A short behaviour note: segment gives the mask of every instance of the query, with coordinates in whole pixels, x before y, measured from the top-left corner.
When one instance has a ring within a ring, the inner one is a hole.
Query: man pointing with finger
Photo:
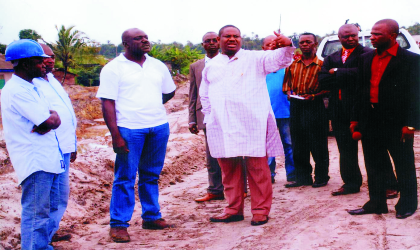
[[[267,223],[272,201],[272,188],[269,168],[267,164],[267,156],[275,156],[281,154],[280,138],[276,125],[275,117],[272,110],[266,84],[266,75],[288,66],[292,61],[294,48],[290,40],[286,37],[276,33],[275,43],[281,48],[271,51],[249,51],[241,49],[241,34],[239,29],[232,25],[226,25],[220,29],[219,36],[222,53],[213,58],[206,66],[203,71],[203,78],[200,88],[202,111],[205,116],[204,121],[207,131],[207,137],[211,155],[217,158],[222,171],[222,181],[225,188],[225,197],[229,203],[224,212],[209,219],[213,222],[230,222],[243,220],[244,205],[243,186],[242,160],[245,159],[249,184],[251,193],[251,211],[253,215],[251,225],[261,225]]]

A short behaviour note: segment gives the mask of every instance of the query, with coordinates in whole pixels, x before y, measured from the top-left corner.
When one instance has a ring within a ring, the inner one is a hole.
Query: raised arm
[[[274,41],[278,48],[272,51],[264,51],[261,58],[262,69],[266,75],[267,74],[278,71],[279,69],[288,67],[292,63],[293,59],[293,53],[295,48],[289,38],[275,32],[273,33],[278,37]]]

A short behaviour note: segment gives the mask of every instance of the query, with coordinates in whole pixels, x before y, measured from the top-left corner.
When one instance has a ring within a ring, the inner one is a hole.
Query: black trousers
[[[337,117],[332,117],[331,120],[334,135],[336,139],[337,144],[340,155],[339,157],[340,171],[341,177],[344,183],[343,188],[350,190],[360,190],[362,183],[362,177],[358,162],[358,141],[353,140],[349,128],[350,124],[350,120],[344,120]]]
[[[315,177],[315,182],[325,182],[329,180],[328,172],[329,164],[328,141],[328,122],[326,110],[322,99],[319,98],[313,101],[308,101],[291,99],[290,112],[290,127],[293,149],[293,159],[295,164],[296,178],[296,182],[312,183],[312,167],[310,163],[310,155],[312,154],[315,164],[315,169],[314,173]]]
[[[203,129],[203,131],[205,136],[206,150],[206,162],[208,173],[208,179],[209,185],[207,189],[207,192],[213,194],[223,194],[224,188],[223,184],[222,183],[222,176],[221,169],[216,158],[213,158],[210,154],[209,147],[207,141],[207,136],[206,129]]]
[[[389,160],[389,154],[392,157],[394,164],[398,182],[398,188],[400,192],[400,198],[395,207],[397,212],[402,213],[415,211],[418,205],[417,194],[417,183],[414,159],[413,140],[409,140],[401,141],[401,132],[402,126],[394,125],[390,121],[385,118],[387,117],[379,108],[371,108],[367,125],[363,133],[362,142],[368,179],[369,194],[370,200],[365,204],[364,208],[371,209],[380,209],[386,207],[386,190],[389,177],[389,171],[387,165],[387,160]]]

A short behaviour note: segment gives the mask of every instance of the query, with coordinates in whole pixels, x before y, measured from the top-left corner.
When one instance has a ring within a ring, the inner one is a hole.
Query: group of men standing
[[[420,56],[402,49],[396,41],[399,30],[398,23],[390,18],[376,22],[372,30],[371,41],[376,50],[365,48],[359,44],[358,27],[349,23],[340,27],[338,36],[343,48],[321,61],[316,55],[318,41],[313,33],[300,34],[299,43],[302,55],[291,62],[280,64],[288,60],[287,53],[277,58],[277,65],[272,65],[262,52],[245,51],[237,47],[241,42],[239,29],[230,25],[223,27],[219,33],[219,38],[214,39],[216,33],[207,33],[203,38],[203,48],[205,43],[214,43],[213,50],[220,43],[222,54],[213,53],[211,63],[208,57],[200,68],[191,65],[190,106],[190,131],[196,135],[201,127],[205,130],[210,185],[206,196],[195,201],[207,201],[224,197],[220,189],[214,194],[211,188],[220,177],[214,174],[221,168],[222,181],[228,204],[223,214],[209,218],[214,222],[229,222],[243,220],[243,199],[241,194],[246,176],[241,171],[241,162],[245,161],[251,193],[252,225],[261,225],[268,221],[272,192],[268,187],[266,162],[258,152],[260,139],[265,139],[265,155],[271,156],[279,153],[271,143],[278,144],[278,134],[270,131],[273,127],[271,111],[265,113],[267,88],[270,98],[272,109],[275,113],[282,101],[281,92],[287,93],[287,98],[290,102],[290,134],[292,147],[288,148],[287,133],[281,135],[286,161],[287,188],[309,185],[315,188],[326,186],[329,180],[328,121],[330,117],[340,156],[340,172],[344,184],[339,189],[332,192],[333,196],[358,193],[362,184],[362,177],[358,162],[358,141],[361,137],[368,178],[369,200],[362,208],[347,211],[353,215],[388,213],[386,199],[397,197],[400,191],[400,199],[396,206],[396,218],[402,219],[411,216],[417,208],[417,187],[413,148],[414,131],[419,127],[419,78]],[[273,41],[280,37],[270,36],[264,39],[263,50],[284,51]],[[267,127],[264,133],[258,134],[260,123]],[[258,76],[260,68],[266,76],[265,82]],[[276,119],[279,132],[283,132],[281,120]],[[310,154],[315,163],[313,180]],[[279,69],[287,66],[283,80]],[[323,100],[329,97],[328,114]],[[213,39],[205,39],[207,34],[213,34]],[[390,156],[395,164],[396,178]],[[277,90],[282,85],[282,91]],[[201,100],[197,94],[198,88]]]
[[[6,60],[12,62],[15,72],[2,90],[1,103],[1,109],[4,135],[8,151],[19,182],[22,188],[22,196],[21,245],[22,249],[53,249],[50,243],[63,237],[55,234],[59,227],[60,221],[66,209],[69,196],[69,172],[70,162],[74,162],[77,154],[76,137],[76,117],[69,97],[60,84],[51,73],[54,66],[54,52],[46,45],[41,45],[32,40],[23,39],[12,43],[6,48]]]
[[[310,185],[315,188],[326,186],[329,180],[328,129],[328,118],[323,98],[328,96],[332,124],[340,154],[340,170],[344,185],[331,195],[345,195],[359,192],[362,181],[357,154],[357,140],[361,137],[368,178],[369,200],[362,208],[347,211],[353,215],[387,213],[387,189],[399,189],[400,199],[396,206],[396,217],[401,219],[411,216],[417,208],[417,186],[413,147],[414,131],[420,127],[419,101],[420,57],[399,47],[396,38],[399,32],[398,22],[386,19],[377,22],[372,29],[371,41],[376,50],[367,49],[359,44],[357,27],[349,24],[341,27],[338,35],[343,48],[321,61],[316,55],[317,40],[315,35],[307,32],[299,36],[299,46],[303,55],[293,61],[294,46],[290,39],[277,33],[264,39],[263,51],[248,51],[241,48],[241,31],[233,25],[222,26],[218,34],[210,31],[204,35],[202,44],[206,52],[206,57],[190,66],[190,81],[189,130],[196,135],[201,128],[205,134],[209,185],[206,196],[195,199],[199,202],[226,198],[228,204],[223,213],[210,218],[210,222],[231,222],[244,220],[244,191],[248,181],[251,194],[252,225],[257,226],[268,222],[272,201],[275,161],[273,157],[280,155],[280,141],[283,145],[288,188]],[[69,193],[68,171],[70,162],[76,160],[76,118],[69,98],[60,84],[51,73],[55,56],[49,47],[24,38],[9,45],[6,51],[6,59],[14,64],[15,73],[2,91],[1,104],[5,139],[12,162],[22,187],[22,249],[52,249],[50,244],[66,207]],[[110,210],[110,236],[114,242],[129,242],[128,229],[135,205],[134,188],[137,172],[139,176],[138,191],[142,208],[142,228],[155,230],[175,227],[162,219],[158,198],[158,181],[164,162],[169,133],[169,126],[163,104],[174,96],[176,87],[166,66],[161,62],[147,55],[151,48],[147,33],[136,28],[125,31],[121,36],[125,52],[106,65],[101,73],[97,97],[101,98],[104,119],[111,133],[116,158]],[[315,161],[314,180],[310,161],[310,154]],[[389,154],[393,160],[397,177],[395,178]]]

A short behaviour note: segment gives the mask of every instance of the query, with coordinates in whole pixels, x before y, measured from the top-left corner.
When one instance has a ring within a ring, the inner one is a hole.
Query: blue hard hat
[[[20,59],[32,57],[49,57],[49,56],[45,54],[40,44],[33,40],[29,39],[22,39],[13,42],[7,46],[5,53],[5,55],[6,61],[10,61]]]

